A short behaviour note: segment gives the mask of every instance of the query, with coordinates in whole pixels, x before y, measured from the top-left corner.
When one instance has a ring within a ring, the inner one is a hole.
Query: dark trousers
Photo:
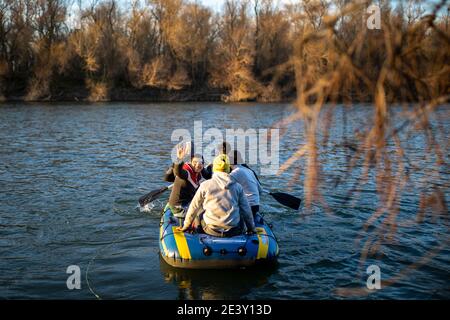
[[[256,213],[260,212],[259,211],[259,205],[253,205],[255,206],[251,206],[251,210],[252,210],[253,217],[255,217]]]

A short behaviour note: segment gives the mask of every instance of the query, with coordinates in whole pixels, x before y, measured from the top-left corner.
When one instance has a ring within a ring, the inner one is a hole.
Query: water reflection
[[[245,298],[251,291],[266,284],[270,276],[276,272],[278,265],[266,266],[262,268],[230,269],[218,270],[196,270],[175,268],[169,265],[160,257],[160,270],[166,282],[176,285],[178,289],[178,294],[177,299],[200,300],[239,299]]]

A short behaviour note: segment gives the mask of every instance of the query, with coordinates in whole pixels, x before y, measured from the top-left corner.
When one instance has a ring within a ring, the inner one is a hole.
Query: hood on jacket
[[[219,186],[222,189],[228,189],[229,187],[230,186],[235,183],[235,182],[234,178],[227,173],[223,172],[214,172],[212,178]]]

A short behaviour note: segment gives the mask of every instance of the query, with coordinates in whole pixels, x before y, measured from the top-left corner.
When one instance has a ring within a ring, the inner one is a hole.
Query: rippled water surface
[[[365,287],[367,265],[375,263],[380,266],[383,279],[391,278],[435,248],[441,246],[437,255],[423,266],[406,274],[390,286],[359,298],[406,299],[450,298],[450,252],[448,246],[448,228],[439,220],[399,229],[394,243],[383,243],[383,254],[378,260],[370,259],[360,264],[361,242],[356,241],[360,235],[364,241],[367,235],[363,230],[363,224],[374,211],[378,200],[374,182],[370,181],[362,186],[357,200],[351,203],[345,200],[352,177],[337,185],[333,181],[343,175],[347,150],[338,147],[321,157],[324,173],[331,183],[323,195],[334,214],[328,214],[316,207],[311,211],[292,212],[269,198],[262,198],[265,217],[272,223],[280,245],[279,266],[268,270],[207,271],[185,271],[172,269],[161,262],[158,253],[159,209],[144,214],[136,210],[137,199],[148,191],[166,185],[162,180],[163,170],[170,164],[171,134],[175,128],[191,129],[195,120],[203,120],[203,128],[267,128],[293,112],[289,105],[246,105],[198,104],[135,104],[113,103],[96,105],[38,104],[0,105],[0,299],[29,298],[73,298],[156,299],[214,299],[219,298],[250,299],[301,299],[346,298],[336,289]],[[401,141],[411,163],[424,169],[431,165],[424,151],[426,143],[423,136],[403,135]],[[423,176],[418,175],[402,197],[399,216],[415,218],[419,203],[418,193],[429,187],[422,183]],[[297,182],[288,186],[288,180],[296,173],[294,167],[281,175],[263,177],[264,188],[284,190],[303,197],[302,171]],[[288,127],[285,135],[280,138],[280,158],[285,161],[303,142],[303,128],[297,124]],[[348,131],[352,131],[371,117],[371,106],[356,106],[347,115]],[[68,265],[79,265],[82,275],[81,290],[68,290],[66,286]],[[443,190],[448,208],[448,167],[443,167],[430,178],[435,186]],[[449,108],[444,107],[439,110],[436,125],[440,130],[437,135],[449,137]],[[343,128],[338,125],[330,133],[331,143],[342,138]],[[342,112],[337,109],[335,121],[341,121]],[[302,167],[305,162],[299,161],[296,166]],[[448,153],[445,144],[442,151]]]

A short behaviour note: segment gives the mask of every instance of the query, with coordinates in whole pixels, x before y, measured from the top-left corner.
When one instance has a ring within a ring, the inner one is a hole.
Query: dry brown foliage
[[[300,9],[297,40],[294,45],[294,53],[289,62],[295,71],[298,113],[290,121],[302,121],[305,129],[305,142],[280,169],[280,173],[286,170],[302,157],[306,157],[304,171],[304,196],[306,209],[316,204],[332,215],[333,211],[324,199],[323,190],[327,190],[319,156],[335,148],[327,143],[328,133],[336,123],[328,119],[339,101],[353,102],[355,95],[360,95],[362,99],[368,98],[374,101],[372,122],[355,134],[344,137],[344,148],[351,148],[352,154],[348,159],[346,176],[340,179],[350,179],[355,181],[347,193],[347,199],[358,199],[358,190],[371,179],[375,179],[378,202],[378,206],[365,224],[358,242],[365,239],[362,245],[361,266],[368,257],[381,257],[384,244],[394,242],[398,228],[411,226],[415,222],[420,223],[427,217],[433,221],[442,223],[448,229],[448,210],[445,198],[445,190],[433,184],[432,180],[422,182],[427,186],[420,196],[420,207],[415,221],[399,219],[400,202],[410,181],[406,166],[418,171],[426,169],[411,166],[400,142],[399,134],[406,133],[425,136],[427,140],[425,156],[434,160],[434,168],[428,169],[437,175],[443,174],[439,169],[449,165],[445,155],[448,149],[448,142],[437,140],[431,121],[435,108],[449,101],[449,63],[450,48],[448,19],[437,14],[448,1],[439,1],[431,14],[425,16],[407,15],[412,19],[406,20],[402,14],[391,10],[387,7],[382,8],[381,30],[370,30],[364,27],[354,30],[350,26],[359,16],[363,23],[365,9],[371,1],[354,1],[342,6],[336,14],[327,13],[325,1],[303,1],[309,8]],[[383,282],[383,286],[389,286],[427,262],[449,244],[448,232],[442,235],[441,243],[418,261],[401,272],[394,278]],[[400,123],[392,121],[392,104],[399,96],[402,101],[419,101],[405,105],[406,112]],[[337,293],[347,295],[369,293],[365,289],[340,289]],[[306,24],[302,18],[305,14],[316,18]]]

